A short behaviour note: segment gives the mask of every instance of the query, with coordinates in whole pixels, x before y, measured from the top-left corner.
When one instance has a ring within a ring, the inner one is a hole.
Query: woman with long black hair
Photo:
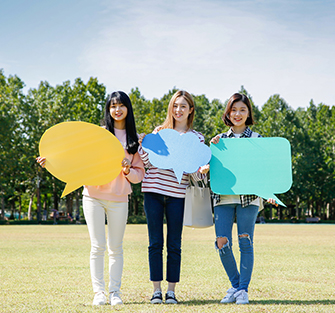
[[[115,135],[124,147],[125,153],[125,157],[122,161],[122,170],[118,176],[108,184],[97,186],[84,186],[83,197],[83,209],[91,241],[90,265],[93,290],[95,293],[93,305],[103,305],[107,303],[107,299],[105,294],[104,269],[104,258],[106,247],[105,222],[105,215],[107,216],[108,234],[108,238],[107,242],[109,258],[109,301],[110,305],[123,304],[120,295],[121,280],[123,268],[123,240],[128,214],[128,195],[132,192],[131,183],[138,183],[142,181],[145,173],[143,163],[137,151],[139,146],[132,106],[131,102],[127,94],[121,91],[114,92],[108,97],[105,108],[105,119],[106,129]],[[43,168],[45,164],[45,157],[38,157],[37,161]]]

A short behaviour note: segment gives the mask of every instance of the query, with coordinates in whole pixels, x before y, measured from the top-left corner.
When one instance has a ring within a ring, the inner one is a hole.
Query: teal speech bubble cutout
[[[292,182],[291,148],[288,140],[280,137],[266,138],[241,138],[237,139],[231,138],[221,138],[218,144],[211,144],[212,157],[210,163],[210,168],[211,188],[214,193],[224,195],[244,195],[253,194],[266,199],[272,198],[276,200],[279,205],[286,206],[273,194],[279,194],[284,193],[290,189]]]
[[[155,134],[149,134],[145,136],[142,142],[142,148],[148,153],[150,162],[154,166],[161,169],[172,169],[174,172],[179,183],[181,182],[183,173],[192,173],[197,171],[202,166],[208,164],[211,158],[211,149],[203,143],[201,143],[199,138],[194,133],[190,132],[180,134],[180,133],[172,129],[164,129]]]

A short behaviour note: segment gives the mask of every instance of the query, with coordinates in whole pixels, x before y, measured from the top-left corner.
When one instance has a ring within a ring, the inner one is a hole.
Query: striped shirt
[[[148,169],[142,182],[142,192],[148,192],[157,193],[162,195],[174,197],[179,198],[185,198],[186,187],[187,188],[189,184],[189,175],[192,175],[192,177],[195,181],[199,181],[205,178],[207,176],[197,172],[190,174],[183,173],[182,179],[180,185],[173,170],[171,169],[160,169],[152,165],[149,160],[148,154],[140,146],[139,153],[143,161],[145,168],[149,168]],[[204,143],[204,136],[200,133],[193,130],[188,131],[192,133],[198,137],[201,143]],[[158,129],[156,128],[152,133],[157,133]]]

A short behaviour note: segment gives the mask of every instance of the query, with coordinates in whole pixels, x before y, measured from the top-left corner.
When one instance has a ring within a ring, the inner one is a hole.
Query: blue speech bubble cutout
[[[276,200],[278,204],[284,206],[286,205],[273,194],[278,194],[283,193],[289,190],[292,184],[291,146],[288,140],[284,138],[276,137],[270,138],[242,138],[238,139],[230,138],[221,138],[218,144],[211,144],[212,157],[210,163],[210,168],[211,188],[214,193],[225,195],[241,195],[253,194],[266,199],[272,198]]]
[[[145,136],[142,142],[142,147],[148,154],[150,163],[156,167],[162,169],[172,169],[174,172],[179,183],[181,182],[183,173],[194,173],[202,166],[208,164],[211,158],[211,151],[209,147],[200,142],[199,138],[193,133],[189,132],[180,134],[180,133],[172,129],[164,129],[155,134],[149,134]]]

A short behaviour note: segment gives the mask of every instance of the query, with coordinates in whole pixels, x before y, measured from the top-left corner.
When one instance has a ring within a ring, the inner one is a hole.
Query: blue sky
[[[261,107],[272,94],[279,94],[294,108],[308,106],[311,99],[316,103],[335,104],[335,17],[335,1],[289,0],[272,1],[260,0],[188,0],[184,1],[138,0],[109,1],[101,0],[2,0],[0,4],[0,36],[1,40],[0,65],[6,76],[17,74],[25,83],[27,88],[37,88],[40,81],[45,80],[54,85],[80,77],[86,82],[92,75],[107,87],[107,91],[122,90],[127,92],[137,86],[146,99],[159,98],[175,86],[197,95],[204,94],[211,100],[217,98],[224,101],[243,85],[252,96],[255,104]]]

